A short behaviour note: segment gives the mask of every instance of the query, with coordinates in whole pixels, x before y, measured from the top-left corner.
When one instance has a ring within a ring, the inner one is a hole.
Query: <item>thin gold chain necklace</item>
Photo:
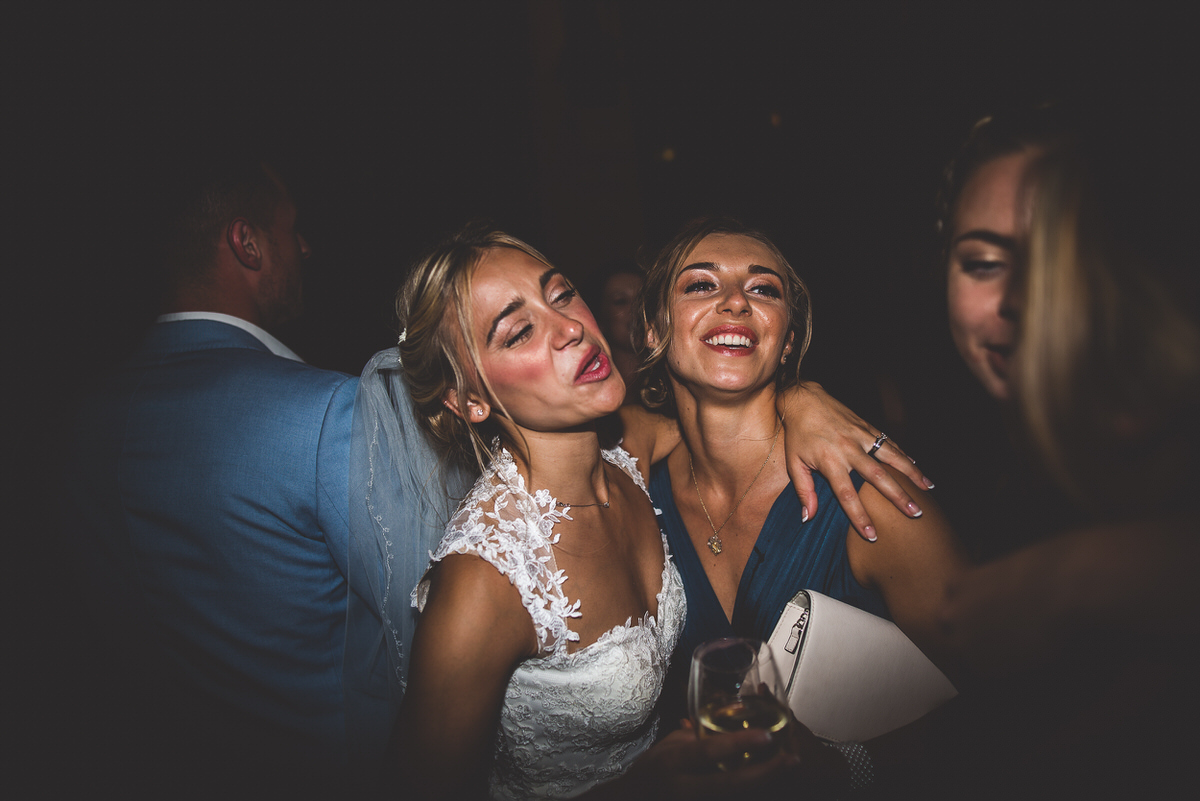
[[[585,504],[571,504],[559,501],[555,501],[555,507],[560,508],[584,508],[597,507],[605,509],[610,508],[611,497],[609,501],[599,501],[595,503]],[[606,473],[604,477],[604,484],[607,494],[611,495],[611,489],[608,482]]]
[[[692,458],[689,449],[689,468],[693,484],[702,508],[713,534],[707,541],[708,548],[715,555],[719,555],[723,549],[723,542],[718,534],[731,519],[762,473],[774,450],[781,429],[781,425],[777,418],[777,425],[773,441],[770,449],[754,478],[748,486],[720,527],[714,525],[706,507],[695,476]]]

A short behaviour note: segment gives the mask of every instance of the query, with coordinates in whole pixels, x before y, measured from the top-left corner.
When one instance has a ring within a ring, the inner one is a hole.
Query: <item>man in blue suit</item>
[[[173,786],[200,779],[219,784],[249,769],[270,777],[292,776],[312,789],[311,779],[336,777],[358,755],[350,753],[342,678],[347,614],[348,468],[356,378],[308,366],[268,332],[301,312],[301,265],[311,251],[296,225],[296,207],[280,178],[256,160],[232,160],[205,170],[181,191],[164,238],[169,287],[165,309],[131,359],[84,403],[76,434],[76,454],[67,481],[69,523],[82,569],[85,603],[99,624],[104,653],[91,655],[85,670],[103,670],[113,708],[104,714],[126,719],[123,727],[98,726],[127,741],[111,747],[127,763],[116,770],[163,768]]]

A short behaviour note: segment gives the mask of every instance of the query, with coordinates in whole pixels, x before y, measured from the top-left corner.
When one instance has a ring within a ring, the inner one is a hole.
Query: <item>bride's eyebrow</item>
[[[503,319],[521,308],[525,305],[524,299],[518,299],[513,300],[502,309],[498,315],[494,318],[487,335],[485,344],[490,345],[494,337],[496,330]]]
[[[485,344],[490,345],[494,337],[496,330],[504,318],[526,305],[524,300],[519,298],[513,300],[502,309],[498,315],[494,318],[487,335]],[[539,284],[543,290],[553,278],[562,272],[557,268],[551,268],[539,276]]]

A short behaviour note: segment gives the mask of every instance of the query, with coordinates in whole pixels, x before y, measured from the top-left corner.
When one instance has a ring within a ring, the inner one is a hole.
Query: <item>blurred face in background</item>
[[[614,350],[633,351],[632,333],[633,313],[635,302],[644,282],[640,276],[622,272],[613,274],[604,284],[600,299],[599,320],[603,332]]]
[[[1016,338],[1016,315],[1005,299],[1021,245],[1018,233],[1018,207],[1025,170],[1039,154],[1028,150],[992,159],[976,169],[964,186],[953,215],[948,258],[947,283],[950,329],[956,347],[972,373],[992,396],[1002,401],[1010,398],[1009,369]]]

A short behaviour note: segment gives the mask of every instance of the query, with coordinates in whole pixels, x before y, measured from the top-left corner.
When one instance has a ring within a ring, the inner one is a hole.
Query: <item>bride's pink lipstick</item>
[[[608,358],[598,346],[592,346],[581,363],[575,380],[575,384],[581,384],[601,381],[609,377],[611,373],[611,365]]]
[[[753,330],[745,326],[735,325],[722,325],[712,329],[700,338],[703,344],[725,355],[736,356],[744,356],[752,354],[757,348],[757,337]]]

